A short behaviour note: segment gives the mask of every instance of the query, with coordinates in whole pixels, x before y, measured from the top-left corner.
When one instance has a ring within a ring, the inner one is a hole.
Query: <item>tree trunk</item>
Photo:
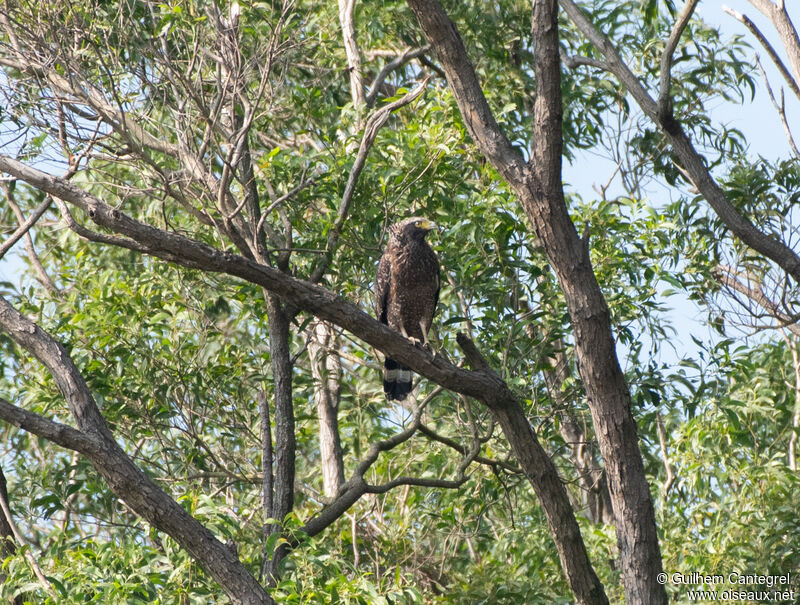
[[[338,409],[340,397],[341,362],[334,348],[336,338],[332,326],[325,322],[313,320],[308,329],[308,347],[315,390],[314,394],[319,424],[319,443],[324,495],[334,499],[344,482],[344,469],[338,424]]]
[[[662,567],[653,506],[638,444],[637,428],[630,409],[630,395],[617,359],[608,308],[591,267],[587,239],[580,239],[566,209],[561,178],[562,137],[562,107],[556,0],[538,0],[533,3],[532,32],[537,87],[534,106],[531,160],[527,164],[501,131],[489,107],[455,26],[436,0],[407,0],[428,40],[437,53],[466,125],[476,144],[517,194],[563,290],[574,329],[575,349],[607,475],[616,524],[623,578],[628,604],[656,605],[668,603],[664,587],[656,581]]]
[[[290,319],[284,304],[273,294],[265,293],[269,326],[270,361],[273,374],[275,411],[274,422],[273,494],[271,498],[272,508],[268,517],[281,521],[292,511],[294,500],[295,458],[296,453],[295,424],[292,396],[292,365],[290,355]],[[265,558],[270,556],[267,571],[267,579],[270,586],[274,586],[279,578],[278,568],[281,561],[288,551],[286,544],[282,544],[272,553],[265,553]],[[282,528],[277,525],[268,525],[268,534],[279,532]]]

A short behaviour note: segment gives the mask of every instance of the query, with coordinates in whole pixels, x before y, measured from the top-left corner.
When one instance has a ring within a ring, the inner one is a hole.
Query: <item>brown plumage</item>
[[[440,285],[439,266],[438,258],[425,240],[427,233],[437,227],[433,222],[420,217],[411,217],[390,227],[390,237],[379,263],[375,284],[375,304],[377,317],[383,323],[418,343],[428,345],[427,337],[437,305]],[[412,388],[411,369],[387,357],[384,366],[383,381],[386,397],[391,400],[404,400]]]

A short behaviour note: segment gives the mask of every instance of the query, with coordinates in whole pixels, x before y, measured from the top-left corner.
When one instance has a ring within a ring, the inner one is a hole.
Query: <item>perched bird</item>
[[[414,342],[430,347],[427,337],[437,305],[440,286],[440,267],[438,258],[425,239],[427,233],[436,228],[436,224],[426,218],[412,217],[391,226],[389,239],[378,266],[374,292],[376,312],[378,319]],[[409,368],[392,359],[387,357],[384,366],[383,379],[384,391],[388,400],[403,400],[412,389],[412,374]]]

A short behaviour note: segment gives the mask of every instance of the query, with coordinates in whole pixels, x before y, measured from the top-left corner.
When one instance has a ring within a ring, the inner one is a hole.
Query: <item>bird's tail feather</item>
[[[409,368],[390,358],[386,358],[384,365],[383,380],[384,391],[388,400],[401,400],[405,399],[412,389],[412,372]]]

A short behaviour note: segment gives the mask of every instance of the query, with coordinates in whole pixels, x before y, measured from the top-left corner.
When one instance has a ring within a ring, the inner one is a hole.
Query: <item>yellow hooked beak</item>
[[[434,222],[427,219],[422,219],[416,223],[417,228],[419,228],[428,231],[436,230],[438,227]]]

